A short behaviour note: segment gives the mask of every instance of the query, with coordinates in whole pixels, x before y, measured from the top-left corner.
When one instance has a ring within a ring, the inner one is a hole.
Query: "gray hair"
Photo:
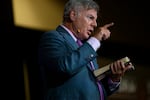
[[[63,22],[68,21],[70,21],[70,16],[69,18],[70,11],[74,10],[74,11],[78,12],[82,10],[83,9],[87,10],[94,9],[98,12],[97,13],[99,12],[99,6],[95,1],[91,0],[69,0],[66,4],[64,9]]]

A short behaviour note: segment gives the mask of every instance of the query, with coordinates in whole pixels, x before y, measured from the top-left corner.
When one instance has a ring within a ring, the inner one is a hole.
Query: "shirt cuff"
[[[98,41],[95,37],[92,37],[86,41],[92,46],[92,48],[96,51],[100,48],[101,44],[99,40]]]
[[[120,80],[119,82],[113,82],[110,78],[108,79],[109,89],[112,91],[117,88],[120,84]]]

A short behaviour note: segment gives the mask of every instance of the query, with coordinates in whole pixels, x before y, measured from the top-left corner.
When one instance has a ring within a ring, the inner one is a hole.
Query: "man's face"
[[[78,14],[73,22],[73,23],[78,31],[78,32],[75,33],[75,36],[80,39],[82,40],[87,39],[88,39],[90,35],[91,35],[94,30],[94,29],[97,25],[97,21],[96,23],[97,17],[97,11],[93,10],[95,9],[91,9],[89,10],[83,10],[80,12]]]

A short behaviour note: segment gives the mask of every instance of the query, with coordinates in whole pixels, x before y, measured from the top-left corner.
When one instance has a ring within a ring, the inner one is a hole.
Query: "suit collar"
[[[74,35],[67,27],[62,24],[61,27],[63,27],[71,36],[76,42],[77,40],[77,39]]]
[[[78,48],[78,46],[76,42],[73,38],[68,32],[68,31],[64,29],[60,24],[56,29],[56,31],[58,31],[64,38],[68,44],[72,47],[76,49]]]

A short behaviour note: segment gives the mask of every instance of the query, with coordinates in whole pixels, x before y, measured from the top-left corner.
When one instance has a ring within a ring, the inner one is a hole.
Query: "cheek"
[[[85,19],[81,19],[83,20],[80,20],[79,24],[80,22],[80,28],[84,30],[87,29],[87,28],[89,24],[87,20]]]
[[[88,28],[88,24],[86,23],[82,23],[81,26],[82,31],[85,32],[86,32]]]

